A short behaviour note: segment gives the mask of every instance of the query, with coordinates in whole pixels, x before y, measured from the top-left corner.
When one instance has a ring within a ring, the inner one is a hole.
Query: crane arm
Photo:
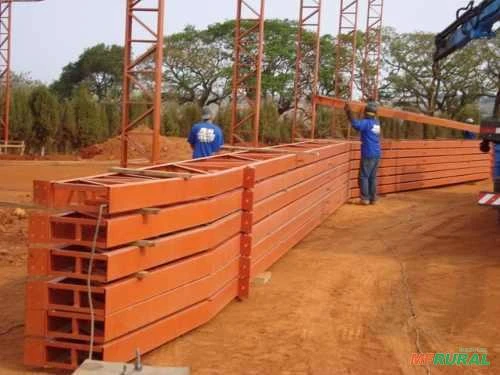
[[[435,37],[436,49],[434,61],[438,62],[452,53],[464,47],[473,40],[483,38],[491,38],[495,36],[497,29],[494,30],[495,24],[500,21],[500,0],[485,0],[477,6],[474,6],[474,1],[470,1],[467,7],[457,10],[457,20]]]

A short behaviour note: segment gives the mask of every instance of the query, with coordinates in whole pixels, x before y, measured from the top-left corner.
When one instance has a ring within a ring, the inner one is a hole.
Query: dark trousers
[[[377,200],[377,173],[380,160],[379,158],[362,158],[361,160],[360,167],[359,182],[361,193],[361,199],[365,201],[369,201],[373,202]]]

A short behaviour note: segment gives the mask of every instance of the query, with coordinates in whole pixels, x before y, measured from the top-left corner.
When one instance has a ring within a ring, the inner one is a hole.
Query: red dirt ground
[[[161,160],[166,162],[190,159],[192,152],[190,147],[185,138],[173,137],[168,137],[160,136],[160,146]],[[152,130],[146,127],[141,127],[129,133],[129,159],[147,159],[151,157],[152,147]],[[114,137],[101,144],[91,146],[81,150],[80,155],[83,159],[104,160],[120,160],[121,141],[119,137]]]
[[[378,206],[346,205],[271,268],[272,278],[268,284],[255,285],[250,299],[244,302],[233,302],[213,321],[145,356],[145,363],[161,366],[190,366],[194,374],[500,374],[500,251],[500,238],[495,211],[476,206],[477,192],[489,188],[489,184],[481,183],[386,196]],[[27,219],[17,219],[10,207],[0,208],[1,224],[4,228],[0,236],[0,293],[2,304],[0,312],[0,374],[43,374],[23,368],[22,348]],[[11,193],[26,195],[30,190],[32,178],[61,178],[99,172],[106,165],[40,165],[34,166],[4,165],[0,169],[7,178],[0,192],[0,201],[17,198]],[[491,367],[481,369],[412,367],[409,363],[412,352],[456,352],[460,347],[480,347],[488,350]]]

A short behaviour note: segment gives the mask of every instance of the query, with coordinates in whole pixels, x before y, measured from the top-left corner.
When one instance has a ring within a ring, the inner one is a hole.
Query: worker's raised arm
[[[361,131],[363,127],[363,120],[357,120],[353,118],[352,111],[348,102],[346,104],[344,108],[346,115],[353,128],[359,131]]]

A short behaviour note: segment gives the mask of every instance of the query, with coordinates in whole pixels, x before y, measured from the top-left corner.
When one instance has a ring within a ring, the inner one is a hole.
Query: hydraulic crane
[[[499,29],[500,15],[500,0],[485,0],[475,7],[474,1],[470,1],[467,6],[458,10],[456,21],[436,36],[436,50],[434,60],[436,65],[441,60],[458,50],[467,46],[467,44],[476,39],[491,38],[495,37]],[[480,127],[481,151],[486,152],[490,152],[490,143],[495,144],[495,174],[494,193],[484,192],[480,194],[479,204],[500,208],[500,176],[498,172],[498,168],[500,164],[500,119],[498,115],[498,110],[496,107],[491,114],[487,114],[481,121]],[[499,222],[500,220],[500,210],[499,212]]]

